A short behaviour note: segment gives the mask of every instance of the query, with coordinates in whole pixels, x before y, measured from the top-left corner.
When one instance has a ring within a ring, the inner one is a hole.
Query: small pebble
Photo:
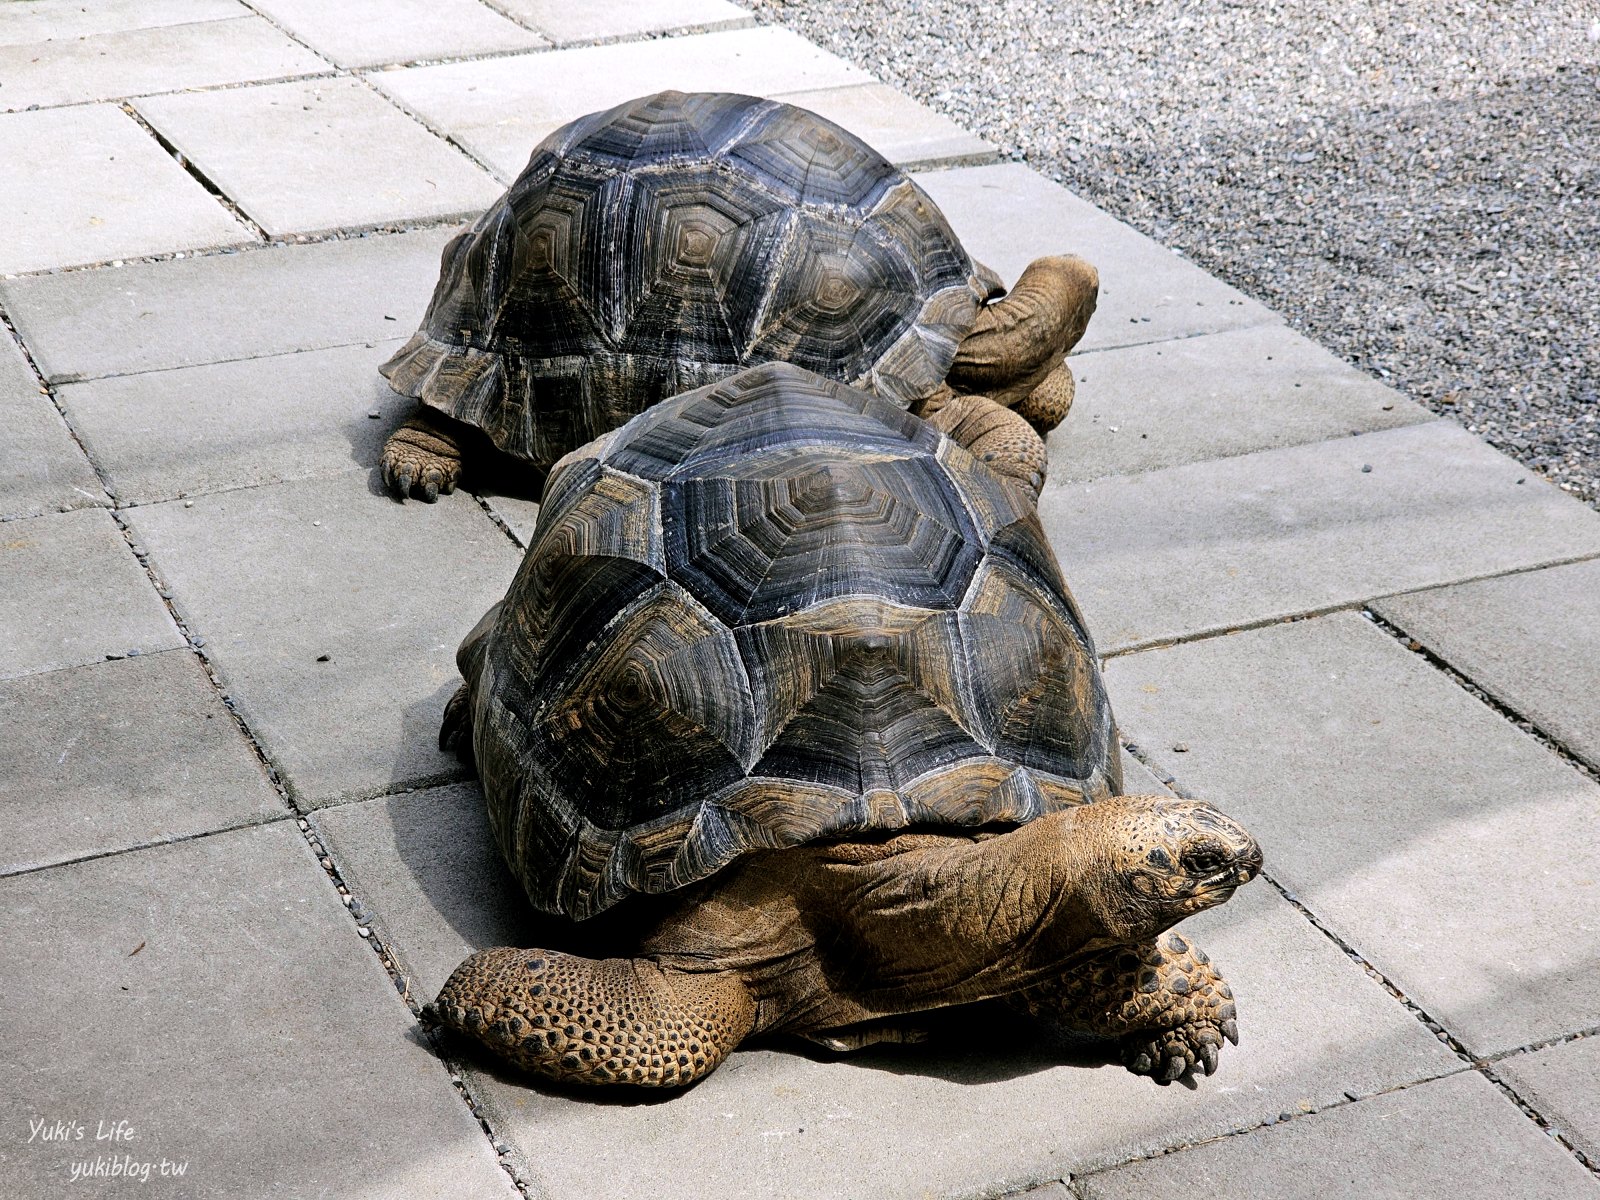
[[[1188,753],[1190,748],[1187,743],[1179,742],[1172,745],[1172,750],[1177,753]]]
[[[327,654],[322,654],[317,657],[315,661],[320,662],[327,662],[331,661],[331,656]]]
[[[374,409],[369,411],[367,415],[369,419],[377,419],[381,416],[379,410]]]
[[[1370,464],[1365,464],[1360,468],[1362,473],[1371,473],[1373,469]]]
[[[191,500],[185,500],[183,503],[183,507],[187,508],[191,508],[194,506],[194,502]]]
[[[311,524],[315,527],[320,527],[322,523],[320,520],[314,520]]]
[[[364,925],[358,925],[358,935],[364,938],[370,938],[372,935],[370,928]]]

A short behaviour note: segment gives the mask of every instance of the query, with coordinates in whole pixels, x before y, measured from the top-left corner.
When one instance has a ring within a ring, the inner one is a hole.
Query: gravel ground
[[[1073,2],[955,3],[950,0],[747,0],[763,21],[787,25],[907,91],[1280,312],[1307,335],[1600,507],[1600,3],[1451,3],[1444,0],[1077,0]]]

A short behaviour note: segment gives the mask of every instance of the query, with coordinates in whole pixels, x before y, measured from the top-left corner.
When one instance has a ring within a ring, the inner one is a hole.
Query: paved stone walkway
[[[0,517],[0,1195],[450,1197],[958,1197],[1600,1197],[1600,648],[1600,516],[1289,331],[1272,313],[847,64],[718,0],[98,0],[0,4]],[[1192,924],[1236,986],[1244,1043],[1193,1089],[1156,1087],[1079,1048],[998,1027],[925,1048],[831,1060],[776,1047],[745,1050],[689,1094],[658,1103],[591,1102],[542,1092],[429,1043],[413,1014],[469,948],[524,938],[527,915],[488,845],[479,794],[434,741],[459,638],[508,584],[536,513],[528,498],[457,493],[432,507],[383,498],[371,464],[402,407],[374,370],[420,318],[451,226],[499,193],[543,133],[576,114],[663,86],[756,90],[809,104],[913,167],[977,254],[1011,278],[1033,254],[1071,249],[1099,264],[1104,299],[1075,364],[1082,399],[1053,444],[1044,518],[1098,638],[1129,749],[1131,783],[1215,798],[1265,843],[1270,877]]]

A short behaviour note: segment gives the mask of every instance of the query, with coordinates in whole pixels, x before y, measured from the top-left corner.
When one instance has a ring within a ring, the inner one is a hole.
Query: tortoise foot
[[[1066,977],[1027,989],[1018,999],[1033,1015],[1119,1041],[1122,1061],[1129,1070],[1167,1084],[1199,1070],[1208,1076],[1215,1071],[1223,1042],[1239,1042],[1233,992],[1201,949],[1170,929],[1149,943],[1110,948],[1076,966]]]
[[[457,441],[442,421],[427,410],[421,410],[405,421],[386,441],[380,460],[381,473],[385,484],[401,500],[414,495],[429,503],[435,502],[439,494],[450,494],[455,488],[461,475],[461,450]]]
[[[497,948],[474,953],[457,968],[423,1016],[472,1039],[518,1067],[556,1082],[593,1086],[683,1087],[710,1073],[749,1032],[755,1022],[755,1005],[739,980],[730,974],[667,972],[651,962],[633,959],[592,960],[540,949]]]
[[[1224,1039],[1237,1044],[1236,1023],[1230,1018],[1220,1025],[1209,1020],[1196,1021],[1154,1032],[1143,1032],[1123,1037],[1120,1046],[1122,1062],[1134,1074],[1147,1075],[1164,1086],[1198,1070],[1209,1076],[1215,1072]]]

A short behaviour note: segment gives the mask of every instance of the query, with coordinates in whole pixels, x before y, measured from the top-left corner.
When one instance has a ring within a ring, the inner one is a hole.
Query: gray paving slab
[[[86,509],[21,519],[0,525],[0,651],[0,677],[10,677],[101,661],[109,656],[156,652],[184,645],[184,640],[108,511],[102,508]]]
[[[90,106],[0,115],[0,159],[7,167],[0,175],[0,273],[26,272],[183,250],[241,244],[255,240],[249,230],[230,215],[125,113],[112,104]]]
[[[1138,474],[1074,483],[1046,482],[1040,514],[1102,653],[1356,603],[1375,597],[1600,553],[1600,516],[1449,421],[1434,422]]]
[[[1124,777],[1124,784],[1121,795],[1159,795],[1168,793],[1168,789],[1153,772],[1124,749],[1120,754]]]
[[[1480,1057],[1594,1027],[1600,1010],[1600,922],[1595,921],[1600,842],[1594,835],[1600,787],[1369,622],[1349,612],[1113,659],[1106,672],[1121,729],[1187,790],[1215,802],[1244,822],[1263,844],[1270,873],[1415,1002]]]
[[[1242,1200],[1498,1200],[1573,1200],[1600,1195],[1600,1184],[1480,1075],[1466,1072],[1423,1085],[1075,1181],[1081,1200],[1189,1200],[1196,1195],[1224,1195]]]
[[[14,46],[0,46],[0,76],[6,80],[0,106],[7,111],[114,99],[150,93],[326,73],[331,66],[259,17],[250,15],[236,18],[157,26]]]
[[[1494,1070],[1533,1108],[1592,1161],[1600,1161],[1600,1036],[1593,1035],[1514,1056],[1494,1063]]]
[[[87,37],[91,35],[248,16],[251,11],[236,0],[97,0],[93,5],[80,0],[30,0],[26,3],[0,4],[0,45],[12,45]]]
[[[693,1091],[663,1102],[595,1102],[544,1092],[481,1065],[472,1072],[496,1134],[511,1143],[541,1196],[566,1197],[857,1196],[991,1195],[1257,1123],[1283,1110],[1319,1106],[1454,1069],[1460,1062],[1272,890],[1261,884],[1186,925],[1228,973],[1239,999],[1243,1045],[1229,1050],[1218,1073],[1192,1090],[1160,1088],[1086,1053],[1042,1044],[1036,1031],[977,1032],[970,1047],[956,1042],[827,1061],[776,1047],[744,1049]],[[487,944],[537,944],[534,919],[496,855],[475,784],[365,801],[317,813],[314,818],[345,878],[406,970],[414,997],[429,999],[465,954]]]
[[[374,73],[368,78],[378,88],[493,167],[505,182],[519,174],[533,149],[551,129],[584,114],[662,89],[735,91],[763,95],[872,83],[871,76],[786,30],[771,26],[665,39],[550,51],[534,56],[515,56]]]
[[[494,6],[541,31],[559,45],[637,38],[684,30],[715,31],[753,24],[753,18],[744,10],[724,0],[586,0],[580,5],[561,0],[493,0]]]
[[[57,394],[90,454],[107,476],[120,502],[141,504],[207,492],[366,469],[375,464],[384,439],[417,402],[393,394],[377,372],[378,365],[402,344],[398,340],[105,378],[60,386]]]
[[[471,497],[458,493],[431,505],[399,503],[381,494],[371,471],[245,489],[126,510],[130,521],[186,620],[206,644],[228,691],[301,805],[313,806],[441,781],[462,773],[458,760],[437,750],[437,729],[444,705],[459,683],[453,657],[460,640],[490,605],[502,598],[521,556]]]
[[[283,816],[285,807],[191,650],[179,649],[0,682],[0,807],[7,833],[0,845],[0,875]]]
[[[401,222],[473,216],[499,197],[503,189],[481,168],[411,119],[357,79],[326,79],[144,98],[135,103],[141,114],[272,237]],[[254,131],[248,140],[237,136],[242,127]]]
[[[482,494],[482,498],[498,518],[508,526],[519,543],[525,548],[531,545],[539,507],[537,500],[518,495],[503,495],[487,492]]]
[[[1098,308],[1078,349],[1084,351],[1144,343],[1263,324],[1279,320],[1270,310],[1020,163],[1006,163],[918,174],[917,180],[944,212],[969,251],[1013,283],[1030,260],[1046,254],[1074,253],[1087,259],[1099,269],[1101,283]]]
[[[1600,629],[1600,561],[1589,561],[1394,597],[1373,605],[1380,615],[1398,625],[1483,689],[1532,722],[1593,767],[1600,768]]]
[[[510,21],[476,0],[348,0],[333,6],[318,0],[258,0],[253,7],[342,68],[458,57],[535,48],[548,44],[542,37]]]
[[[109,502],[104,489],[49,397],[41,393],[38,382],[9,333],[0,332],[0,456],[7,465],[0,477],[0,518],[60,511]]]
[[[428,1197],[517,1195],[445,1072],[415,1032],[415,1023],[290,820],[0,880],[0,1001],[8,1014],[0,1070],[7,1083],[8,1134],[0,1148],[0,1193],[16,1200],[72,1195]],[[28,1139],[32,1121],[84,1130],[82,1140]],[[75,1163],[94,1171],[97,1159],[108,1174],[72,1177]],[[97,1133],[116,1130],[120,1139],[95,1141]]]
[[[378,235],[309,244],[265,247],[254,251],[59,275],[0,280],[0,298],[47,379],[54,383],[408,337],[420,320],[438,277],[440,252],[454,229],[433,228],[394,235]]]
[[[1077,382],[1076,400],[1065,424],[1048,439],[1051,481],[1087,480],[1113,474],[1129,474],[1432,420],[1430,413],[1281,324],[1268,325],[1074,356],[1070,367]]]

